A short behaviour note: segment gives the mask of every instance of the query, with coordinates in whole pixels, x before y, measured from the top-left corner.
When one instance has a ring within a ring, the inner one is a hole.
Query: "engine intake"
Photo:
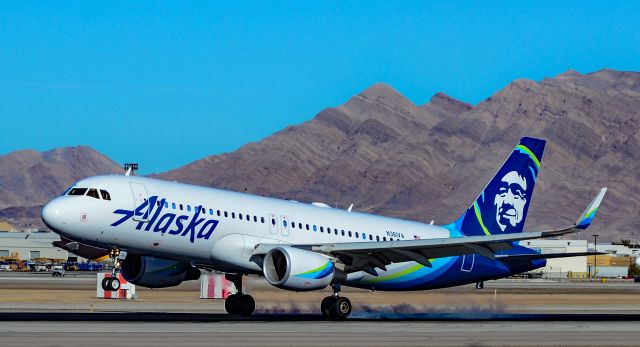
[[[176,286],[184,281],[200,279],[200,271],[196,268],[187,263],[167,259],[136,255],[129,254],[122,263],[121,272],[123,276],[127,281],[137,285],[149,288],[162,288]]]
[[[267,281],[272,285],[279,288],[296,291],[306,291],[322,289],[337,280],[345,277],[343,272],[336,268],[330,258],[318,253],[291,247],[283,246],[285,247],[277,247],[269,251],[266,255],[263,264],[263,273]]]

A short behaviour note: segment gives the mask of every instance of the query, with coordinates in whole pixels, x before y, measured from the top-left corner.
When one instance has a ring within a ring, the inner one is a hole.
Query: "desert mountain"
[[[0,157],[0,209],[5,209],[9,207],[25,207],[41,205],[48,201],[54,196],[61,194],[64,189],[79,179],[98,174],[121,172],[120,166],[107,157],[91,148],[84,146],[60,148],[44,152],[39,152],[32,150],[26,150],[16,151]]]
[[[163,178],[302,201],[320,201],[343,208],[352,203],[360,210],[424,221],[435,219],[438,224],[454,220],[476,196],[522,136],[542,137],[548,140],[541,173],[527,224],[529,229],[568,225],[574,221],[600,186],[608,185],[610,189],[593,230],[603,229],[601,235],[611,239],[625,237],[640,226],[637,212],[640,205],[640,164],[637,157],[640,152],[640,73],[602,70],[584,75],[573,71],[540,81],[516,80],[475,107],[440,93],[436,94],[429,103],[418,107],[387,85],[375,84],[339,107],[325,109],[309,122],[287,128],[259,142],[248,144],[234,152],[208,157],[158,176]]]
[[[419,107],[386,84],[375,84],[340,106],[326,109],[307,122],[286,128],[258,142],[248,144],[236,151],[207,157],[156,177],[307,202],[318,200],[343,209],[353,202],[358,210],[441,224],[454,220],[478,194],[522,136],[542,137],[548,141],[527,224],[528,229],[563,226],[572,223],[600,187],[606,185],[610,188],[592,231],[610,240],[626,237],[640,226],[637,212],[640,206],[640,161],[640,73],[605,70],[587,74],[572,71],[539,81],[516,80],[474,107],[439,92],[427,103]],[[0,157],[0,215],[0,219],[37,218],[37,210],[28,207],[41,204],[79,178],[101,173],[122,172],[117,164],[87,146],[54,150],[49,152],[19,151]]]

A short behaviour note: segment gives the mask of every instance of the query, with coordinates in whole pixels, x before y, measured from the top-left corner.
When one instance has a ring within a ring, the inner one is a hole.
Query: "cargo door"
[[[462,260],[461,271],[467,272],[471,272],[472,271],[475,259],[475,254],[468,254],[462,256]]]
[[[150,210],[148,202],[148,193],[144,184],[135,182],[129,182],[132,190],[134,206],[134,213],[133,220],[145,222],[149,220]]]

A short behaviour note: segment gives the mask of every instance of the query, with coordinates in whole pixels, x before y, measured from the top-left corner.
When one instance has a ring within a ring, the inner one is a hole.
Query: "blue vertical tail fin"
[[[531,201],[533,190],[540,168],[540,164],[545,144],[544,140],[527,137],[523,137],[507,159],[485,188],[467,210],[454,224],[455,229],[464,235],[470,236],[477,235],[492,235],[506,233],[517,233],[522,232],[528,209]]]

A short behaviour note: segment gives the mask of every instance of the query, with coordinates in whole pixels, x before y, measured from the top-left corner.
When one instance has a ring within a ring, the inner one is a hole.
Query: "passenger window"
[[[299,229],[303,229],[303,227],[301,223],[298,223]]]
[[[263,223],[264,225],[265,221],[264,217],[261,217],[261,223]]]
[[[257,216],[254,216],[253,218],[254,222],[257,222]]]
[[[164,206],[166,208],[168,208],[168,202],[165,201]]]
[[[209,214],[211,215],[215,214],[214,213],[212,209],[209,209]]]
[[[317,230],[317,229],[316,225],[313,225],[313,231],[316,232]]]
[[[351,237],[352,237],[352,232],[350,231],[348,231],[348,236]]]
[[[219,210],[216,211],[217,216],[221,216],[221,211]]]
[[[355,232],[355,238],[359,238],[359,232]]]
[[[285,219],[283,222],[283,225],[286,229],[287,225],[287,221]]]
[[[235,212],[232,212],[231,215],[234,220],[235,218]]]
[[[228,212],[226,211],[224,211],[224,217],[227,218],[228,216]]]
[[[373,237],[370,233],[369,238],[369,240],[372,241],[373,239]]]
[[[294,222],[291,223],[292,229],[295,229],[296,227],[296,223]]]
[[[176,204],[174,203],[172,203],[172,209],[176,210],[174,209],[176,209]]]
[[[306,224],[306,230],[310,230],[309,224]]]
[[[271,222],[274,227],[276,224],[275,218],[274,220],[272,217]]]
[[[79,196],[85,195],[87,188],[74,188],[70,190],[68,195],[72,195]]]
[[[334,230],[335,235],[338,235],[338,231],[339,230],[335,229]]]
[[[179,207],[180,210],[183,210],[183,204],[180,204]]]
[[[242,213],[238,213],[240,214],[238,215],[240,220],[244,219],[243,218],[243,214]]]
[[[187,205],[187,211],[190,212],[191,210],[191,206],[189,205]]]
[[[205,214],[206,208],[205,207],[201,207],[200,210],[201,214]]]
[[[377,234],[376,239],[376,241],[380,241],[380,238]]]
[[[100,199],[97,189],[93,188],[92,188],[90,189],[89,189],[86,195],[86,196],[91,197],[96,199]]]
[[[383,237],[383,241],[385,241],[386,243],[387,239],[386,241],[386,237],[387,236]]]
[[[322,232],[324,232],[324,229],[321,225],[320,230]]]
[[[249,221],[250,221],[251,217],[250,219],[250,215],[247,214],[246,216],[246,220]]]
[[[111,200],[111,198],[109,192],[105,190],[100,190],[102,197],[105,200]]]

